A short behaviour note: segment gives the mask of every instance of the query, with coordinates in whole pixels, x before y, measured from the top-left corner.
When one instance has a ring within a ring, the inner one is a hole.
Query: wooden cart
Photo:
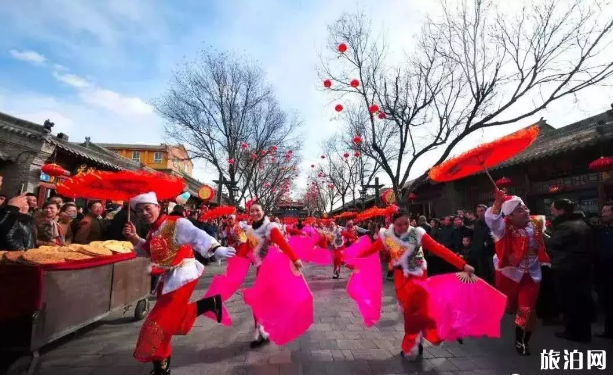
[[[127,312],[134,305],[134,318],[140,320],[144,318],[149,310],[148,298],[151,291],[151,281],[148,270],[150,260],[143,258],[134,258],[127,260],[95,267],[73,270],[43,271],[41,287],[42,291],[42,307],[36,311],[10,319],[0,320],[0,353],[11,354],[18,358],[9,368],[6,374],[33,374],[37,368],[40,348],[84,327],[102,319],[111,313],[123,309]],[[19,288],[18,284],[13,287]],[[0,283],[2,278],[0,273]]]

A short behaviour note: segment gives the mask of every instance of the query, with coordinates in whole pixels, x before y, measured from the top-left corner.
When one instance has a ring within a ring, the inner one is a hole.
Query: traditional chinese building
[[[508,192],[522,197],[533,213],[549,215],[549,207],[554,200],[566,198],[576,203],[578,209],[590,216],[597,215],[604,201],[613,199],[613,181],[607,173],[600,173],[589,169],[589,163],[602,156],[611,156],[613,148],[613,109],[560,128],[555,128],[544,121],[538,123],[540,130],[539,136],[531,146],[517,156],[490,170],[494,180],[505,177],[511,180],[510,186],[506,187]],[[433,218],[455,213],[457,209],[472,210],[478,204],[491,204],[493,197],[493,187],[486,174],[482,173],[449,183],[426,182],[414,190],[416,196],[411,205],[412,211],[425,214]]]
[[[273,215],[280,218],[290,217],[303,218],[307,216],[307,212],[305,204],[300,201],[288,200],[281,203],[275,211],[273,211]]]
[[[153,145],[131,144],[116,144],[102,143],[98,145],[115,152],[124,157],[143,164],[148,167],[158,171],[180,175],[192,176],[194,166],[184,146],[182,145],[171,145],[165,144]]]

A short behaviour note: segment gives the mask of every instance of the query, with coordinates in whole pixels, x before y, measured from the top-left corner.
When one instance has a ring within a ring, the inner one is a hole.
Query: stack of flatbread
[[[8,264],[19,264],[19,260],[21,256],[26,251],[6,251],[3,255],[3,263]]]

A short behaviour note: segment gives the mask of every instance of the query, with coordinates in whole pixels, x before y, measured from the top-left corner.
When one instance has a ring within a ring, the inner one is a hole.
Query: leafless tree
[[[258,201],[263,207],[266,212],[271,212],[279,207],[282,202],[289,199],[289,193],[293,185],[293,180],[299,175],[298,166],[300,162],[300,158],[294,154],[293,149],[282,152],[277,151],[270,153],[268,157],[261,160],[260,161],[254,171],[248,189],[249,194],[251,198],[257,197]]]
[[[609,3],[598,0],[578,0],[566,1],[544,0],[534,3],[528,2],[514,10],[502,10],[486,0],[463,0],[453,7],[443,0],[440,4],[440,15],[427,18],[414,50],[408,51],[406,60],[394,66],[386,60],[386,45],[383,37],[372,35],[368,20],[361,14],[345,15],[329,27],[329,48],[334,51],[334,57],[322,61],[321,78],[332,80],[331,92],[362,107],[363,111],[377,104],[380,111],[370,110],[365,121],[365,154],[375,159],[389,177],[401,204],[406,198],[398,193],[406,183],[416,161],[423,155],[444,145],[444,150],[438,162],[445,160],[460,141],[477,130],[511,124],[532,116],[563,97],[574,95],[588,87],[607,83],[613,73],[611,42],[613,23]],[[345,54],[337,51],[340,42],[348,46]],[[353,79],[359,80],[359,87],[350,86]]]
[[[264,73],[260,68],[234,55],[227,53],[215,53],[205,49],[198,60],[187,63],[182,67],[175,71],[166,93],[155,102],[156,111],[166,120],[166,133],[172,140],[186,145],[190,158],[203,160],[216,169],[221,177],[238,187],[238,197],[234,196],[233,191],[228,191],[231,203],[236,204],[244,199],[259,164],[268,156],[268,152],[276,147],[280,149],[295,143],[294,135],[301,123],[282,111],[272,91],[265,81]]]

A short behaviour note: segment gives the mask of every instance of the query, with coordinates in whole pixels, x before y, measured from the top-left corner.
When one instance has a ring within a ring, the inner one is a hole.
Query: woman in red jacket
[[[470,273],[475,270],[461,258],[434,240],[421,227],[411,227],[409,223],[408,212],[401,210],[393,216],[392,225],[388,228],[381,228],[379,237],[370,248],[358,255],[363,258],[379,251],[389,253],[390,264],[394,269],[395,288],[398,301],[403,313],[405,334],[403,339],[401,356],[413,361],[423,354],[423,337],[437,346],[441,341],[437,333],[436,324],[428,312],[428,291],[418,282],[427,279],[427,266],[422,247],[460,269]]]
[[[299,271],[302,267],[302,263],[286,240],[278,225],[267,218],[261,205],[257,203],[252,203],[248,208],[252,224],[241,222],[240,225],[245,232],[247,239],[245,243],[238,248],[239,256],[245,256],[252,251],[255,257],[256,273],[256,279],[259,272],[259,267],[267,254],[270,246],[276,245],[282,252],[290,258],[294,265]],[[257,319],[254,315],[255,325],[255,334],[254,341],[251,342],[251,348],[257,348],[269,342],[267,333],[262,325],[258,323]]]

